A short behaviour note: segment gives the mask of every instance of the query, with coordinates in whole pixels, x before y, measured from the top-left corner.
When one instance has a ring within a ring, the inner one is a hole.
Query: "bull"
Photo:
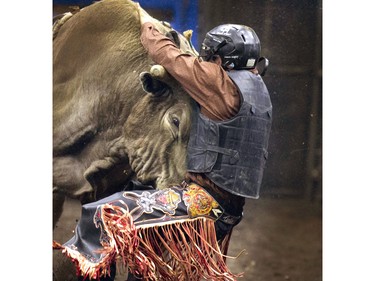
[[[137,180],[144,184],[150,184],[160,189],[180,183],[185,173],[186,149],[189,135],[192,100],[175,80],[167,75],[159,75],[164,71],[158,68],[154,71],[149,70],[153,64],[140,42],[140,13],[147,13],[131,0],[102,0],[84,8],[73,14],[66,14],[54,24],[53,43],[53,225],[55,226],[62,212],[65,197],[78,199],[82,204],[96,200],[123,189],[129,180]],[[158,29],[172,38],[180,47],[183,52],[197,54],[187,36],[176,33],[168,24],[154,20]]]

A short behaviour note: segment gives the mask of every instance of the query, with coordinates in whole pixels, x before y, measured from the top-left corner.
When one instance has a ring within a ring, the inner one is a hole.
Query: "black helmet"
[[[221,57],[223,69],[250,69],[255,68],[257,62],[260,56],[260,52],[261,48],[259,39],[255,32],[252,28],[243,25],[231,24],[224,24],[214,28],[207,33],[201,47],[199,55],[206,61],[209,61],[215,54]]]

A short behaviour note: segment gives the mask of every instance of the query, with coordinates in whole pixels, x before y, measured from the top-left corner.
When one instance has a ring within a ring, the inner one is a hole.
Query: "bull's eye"
[[[172,117],[172,121],[174,125],[178,128],[179,128],[180,122],[178,118],[174,117]]]

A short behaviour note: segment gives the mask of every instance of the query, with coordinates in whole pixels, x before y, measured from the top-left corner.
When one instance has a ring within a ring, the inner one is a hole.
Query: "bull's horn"
[[[164,67],[160,65],[153,65],[150,70],[150,74],[154,77],[162,79],[167,77],[168,74]]]
[[[63,26],[63,24],[73,16],[73,13],[69,12],[67,12],[61,15],[56,16],[53,20],[54,20],[53,25],[53,40],[57,35],[57,34],[62,26]]]
[[[183,32],[183,36],[185,37],[189,44],[192,51],[192,55],[197,56],[198,58],[199,54],[195,49],[192,43],[192,40],[193,30],[189,29],[190,30],[187,30]]]
[[[191,41],[193,32],[190,28],[189,30],[187,30],[183,32],[183,36],[189,41]]]

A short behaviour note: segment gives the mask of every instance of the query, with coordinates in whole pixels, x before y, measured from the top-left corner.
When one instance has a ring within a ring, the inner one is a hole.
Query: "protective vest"
[[[272,105],[268,91],[260,75],[256,75],[247,70],[226,72],[237,86],[242,97],[240,110],[233,118],[223,121],[213,121],[201,114],[197,103],[193,117],[187,156],[187,170],[196,173],[203,173],[219,187],[235,195],[250,198],[258,198],[267,156],[267,151],[272,119]]]

